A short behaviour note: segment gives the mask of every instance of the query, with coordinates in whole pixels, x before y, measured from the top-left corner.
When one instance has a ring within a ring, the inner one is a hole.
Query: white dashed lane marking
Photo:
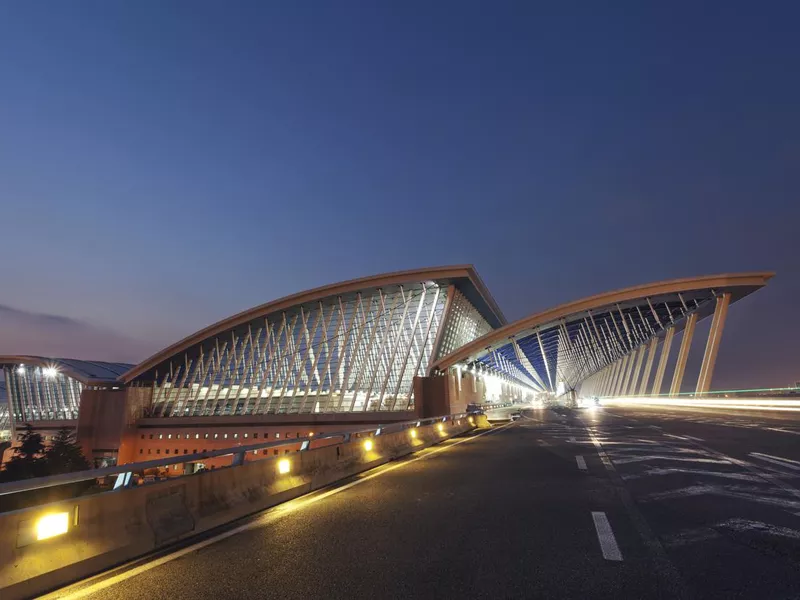
[[[623,559],[612,529],[605,512],[592,511],[592,516],[603,556],[606,560],[617,561],[622,561]]]
[[[578,455],[574,458],[576,458],[577,466],[579,470],[585,471],[587,470],[587,466],[584,458],[582,455]]]

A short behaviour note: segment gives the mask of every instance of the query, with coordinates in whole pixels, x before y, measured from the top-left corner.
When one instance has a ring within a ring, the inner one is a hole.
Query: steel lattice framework
[[[613,365],[615,369],[624,369],[615,392],[623,393],[646,390],[656,346],[664,338],[666,350],[655,374],[653,389],[660,390],[670,344],[674,335],[686,329],[689,343],[697,320],[719,312],[720,304],[728,305],[765,285],[773,273],[746,273],[666,281],[612,292],[566,304],[497,329],[439,360],[430,367],[432,372],[442,372],[454,366],[504,374],[536,391],[557,393],[578,388],[588,379]],[[685,356],[678,356],[678,364],[681,369],[685,366]],[[638,378],[643,364],[646,368],[639,383]],[[681,347],[682,354],[688,352],[688,343]],[[705,375],[705,386],[710,382],[710,372]],[[679,388],[682,372],[676,382]]]
[[[18,424],[42,421],[72,420],[77,419],[81,392],[86,385],[115,382],[118,377],[133,366],[129,364],[40,357],[34,356],[0,356],[0,367],[2,365],[10,417]]]
[[[414,407],[413,377],[425,374],[434,357],[483,335],[505,321],[470,266],[391,274],[330,286],[260,307],[212,327],[150,359],[125,376],[129,385],[153,387],[152,416],[172,417],[353,412],[360,411],[407,411]]]

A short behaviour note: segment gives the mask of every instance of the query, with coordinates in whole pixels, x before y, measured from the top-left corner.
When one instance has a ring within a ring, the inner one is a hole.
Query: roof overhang
[[[750,272],[746,273],[716,275],[661,281],[600,294],[558,306],[529,316],[495,330],[431,364],[428,371],[443,371],[458,364],[479,360],[497,349],[507,345],[517,339],[554,328],[565,322],[582,320],[592,312],[601,311],[610,307],[623,309],[642,303],[647,299],[654,303],[676,298],[690,298],[694,292],[709,291],[719,294],[727,292],[731,293],[731,303],[736,301],[764,286],[775,274],[771,272]],[[713,305],[708,303],[697,308],[698,319],[713,313]],[[677,320],[674,326],[677,332],[685,327],[685,321]]]
[[[61,373],[86,385],[116,383],[120,375],[110,374],[106,377],[93,377],[76,366],[84,363],[88,368],[98,368],[109,371],[109,367],[116,367],[127,366],[120,363],[110,363],[95,361],[86,361],[24,355],[0,355],[0,365],[25,365],[44,368],[53,367]]]
[[[242,312],[204,328],[157,353],[136,366],[122,376],[121,381],[128,383],[162,363],[202,342],[241,327],[245,328],[251,322],[269,315],[334,296],[349,294],[368,289],[407,284],[414,282],[435,281],[444,284],[453,283],[473,304],[492,327],[501,327],[507,322],[499,307],[472,265],[457,265],[402,271],[350,280],[313,289],[284,297]]]

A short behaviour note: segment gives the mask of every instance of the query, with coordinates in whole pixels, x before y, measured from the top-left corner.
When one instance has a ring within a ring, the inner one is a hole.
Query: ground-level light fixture
[[[445,432],[444,431],[444,425],[443,423],[439,423],[438,425],[437,423],[437,430],[441,433]]]
[[[416,428],[412,428],[410,431],[410,435],[412,438],[416,438],[417,436],[417,432]]]
[[[278,470],[280,474],[286,474],[290,472],[290,460],[285,458],[278,461]]]
[[[363,446],[366,452],[367,451],[372,451],[374,446],[372,439],[368,439],[364,441]]]
[[[46,514],[38,518],[35,524],[36,537],[37,541],[43,540],[67,533],[69,526],[69,512],[59,512]]]

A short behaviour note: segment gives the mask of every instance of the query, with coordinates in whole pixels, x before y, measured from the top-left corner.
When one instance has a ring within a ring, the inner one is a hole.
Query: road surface
[[[72,587],[49,597],[132,600],[147,598],[484,598],[789,598],[800,593],[800,417],[782,414],[733,416],[726,412],[627,407],[568,411],[526,410],[522,419],[487,433],[459,438],[267,512],[247,521],[244,531],[160,555]]]

